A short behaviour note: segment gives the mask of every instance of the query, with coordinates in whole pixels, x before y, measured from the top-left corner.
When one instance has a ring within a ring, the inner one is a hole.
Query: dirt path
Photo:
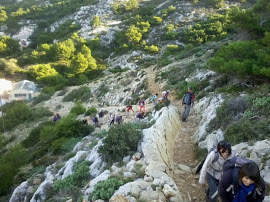
[[[197,165],[197,161],[195,157],[194,148],[194,144],[192,140],[192,137],[198,125],[198,118],[194,113],[192,109],[189,118],[187,122],[181,122],[182,126],[177,137],[175,141],[174,156],[174,161],[175,165],[174,174],[173,178],[178,187],[179,191],[183,194],[184,201],[186,202],[190,201],[195,202],[200,202],[205,201],[205,193],[201,187],[198,183],[198,174],[197,176],[190,172],[183,171],[180,165],[184,165],[193,168]],[[153,66],[146,69],[148,81],[148,87],[152,93],[158,93],[161,97],[162,87],[155,82],[155,73],[153,70]],[[175,95],[170,95],[169,98],[172,104],[178,107],[182,113],[182,107],[180,101],[175,99]]]

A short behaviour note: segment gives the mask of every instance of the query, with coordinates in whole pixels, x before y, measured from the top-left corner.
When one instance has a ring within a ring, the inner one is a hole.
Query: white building
[[[31,81],[25,80],[18,82],[13,84],[13,86],[12,90],[9,91],[9,101],[20,100],[31,100],[31,99],[39,94],[37,90],[37,87],[35,83]]]

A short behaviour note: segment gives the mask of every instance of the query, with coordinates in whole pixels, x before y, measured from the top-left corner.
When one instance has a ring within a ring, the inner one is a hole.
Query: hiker
[[[150,103],[151,102],[155,103],[153,104],[156,105],[156,101],[158,96],[157,92],[156,94],[152,95],[150,99]]]
[[[137,113],[136,118],[140,120],[144,118],[144,112],[138,112],[138,115]]]
[[[101,118],[104,116],[104,112],[102,111],[101,110],[98,114],[100,119]]]
[[[115,120],[116,122],[116,123],[120,124],[122,121],[122,116],[116,116]]]
[[[261,176],[260,177],[260,172],[259,168],[256,163],[250,160],[239,157],[235,157],[224,164],[222,177],[221,177],[218,189],[219,190],[219,194],[223,202],[261,202],[264,200],[265,192],[265,183]]]
[[[61,119],[61,115],[60,117],[59,113],[58,113],[54,115],[53,120],[55,122]]]
[[[191,105],[195,104],[194,103],[195,96],[193,92],[192,94],[192,89],[189,87],[187,92],[184,95],[182,101],[182,105],[186,106],[184,107],[184,111],[182,115],[182,121],[186,121],[188,116],[189,116]]]
[[[134,112],[134,111],[132,107],[132,105],[128,105],[126,108],[128,113],[131,109],[132,112]]]
[[[98,127],[98,119],[95,115],[92,119],[93,123],[94,121],[95,127]]]
[[[112,113],[110,113],[110,120],[111,120],[109,125],[112,126],[110,125],[114,124],[115,120],[115,115]]]
[[[145,105],[145,101],[142,99],[140,99],[139,104],[139,111],[142,112],[143,110],[144,114],[146,112]]]
[[[88,125],[88,123],[87,119],[83,119],[82,122],[84,125]]]
[[[163,101],[167,101],[168,100],[169,90],[165,90],[167,91],[163,91],[162,94],[162,99]]]
[[[209,202],[217,202],[218,188],[218,184],[221,177],[223,165],[226,160],[236,155],[232,153],[231,146],[228,142],[223,140],[218,143],[207,156],[203,164],[200,174],[199,180],[199,184],[203,185],[204,187],[205,183],[205,179],[206,179],[208,186],[207,192],[207,196],[206,196]]]

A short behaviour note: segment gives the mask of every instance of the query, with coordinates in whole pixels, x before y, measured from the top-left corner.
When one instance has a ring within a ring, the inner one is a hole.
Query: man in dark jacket
[[[184,105],[184,111],[182,115],[182,121],[186,121],[188,116],[189,116],[191,106],[194,102],[195,98],[194,93],[193,93],[191,88],[189,87],[187,92],[184,95],[182,99],[182,105]]]

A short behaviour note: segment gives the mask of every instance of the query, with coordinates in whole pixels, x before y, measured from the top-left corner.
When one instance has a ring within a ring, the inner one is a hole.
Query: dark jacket
[[[240,189],[239,180],[238,181],[240,167],[230,166],[228,166],[224,164],[223,173],[223,174],[219,183],[219,194],[222,200],[222,202],[232,202],[236,193],[238,193]],[[255,190],[247,197],[247,202],[262,202],[264,198],[265,194],[265,184],[263,179],[261,177],[261,185],[260,187],[256,186]]]

